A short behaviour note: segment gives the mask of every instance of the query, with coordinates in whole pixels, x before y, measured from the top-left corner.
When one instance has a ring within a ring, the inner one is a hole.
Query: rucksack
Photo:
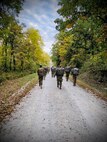
[[[54,66],[51,70],[53,71],[51,72],[55,72],[56,70],[56,68]]]
[[[56,71],[56,75],[63,76],[64,74],[64,69],[62,68],[58,68]]]
[[[79,73],[79,69],[78,68],[74,68],[72,71],[73,76],[74,75],[78,75]]]
[[[71,70],[70,67],[66,67],[65,70],[66,73],[70,73]]]
[[[43,68],[39,68],[38,71],[38,75],[40,76],[44,76],[44,69]]]

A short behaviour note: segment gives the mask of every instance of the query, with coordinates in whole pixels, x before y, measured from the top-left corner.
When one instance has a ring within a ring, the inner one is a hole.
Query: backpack
[[[73,76],[74,75],[78,75],[79,73],[79,69],[78,68],[74,68],[72,71]]]
[[[56,75],[63,76],[64,74],[64,69],[62,68],[58,68],[56,71]]]
[[[71,70],[70,67],[66,67],[65,70],[66,73],[70,73]]]
[[[44,76],[44,69],[43,68],[39,68],[38,71],[38,75],[40,76]]]
[[[53,71],[51,72],[55,72],[56,70],[56,68],[54,66],[51,70]]]

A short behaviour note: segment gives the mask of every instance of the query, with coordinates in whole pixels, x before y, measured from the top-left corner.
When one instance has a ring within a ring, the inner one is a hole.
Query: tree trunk
[[[9,67],[11,72],[12,68],[12,52],[11,50],[11,54],[10,57],[11,55],[10,60],[10,67]]]
[[[10,57],[11,55],[10,60],[10,72],[12,69],[13,57],[13,41],[11,44],[11,53]]]
[[[23,71],[23,68],[24,62],[25,61],[21,60],[21,71]]]
[[[16,71],[16,63],[14,51],[13,53],[13,70]]]
[[[7,42],[5,45],[5,53],[4,56],[5,54],[4,61],[4,71],[7,71]]]

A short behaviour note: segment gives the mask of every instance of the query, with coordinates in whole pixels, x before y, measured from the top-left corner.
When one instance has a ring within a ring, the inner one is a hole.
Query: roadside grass
[[[6,115],[11,113],[11,112],[14,108],[14,107],[21,99],[23,97],[36,85],[38,79],[37,78],[37,74],[35,73],[31,74],[15,79],[9,80],[4,81],[0,86],[0,122],[4,119]]]
[[[87,91],[92,93],[96,95],[96,96],[101,98],[107,101],[107,83],[98,83],[91,77],[89,77],[87,73],[83,73],[85,74],[80,74],[77,78],[77,84],[81,87],[87,90]],[[72,77],[69,78],[72,80]]]
[[[16,71],[12,72],[13,71],[9,72],[4,72],[0,71],[0,86],[4,81],[9,80],[11,80],[16,79],[22,77],[26,75],[29,75],[31,73],[27,71],[25,72],[26,71],[20,72]]]

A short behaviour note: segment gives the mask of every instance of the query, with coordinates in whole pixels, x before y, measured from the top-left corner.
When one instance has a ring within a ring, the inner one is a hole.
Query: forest
[[[32,27],[28,29],[27,29],[25,24],[23,23],[19,23],[18,18],[17,18],[20,12],[23,8],[23,6],[24,0],[20,0],[14,1],[15,0],[10,0],[8,1],[4,0],[0,2],[0,71],[1,75],[0,78],[0,82],[4,81],[9,78],[9,74],[8,77],[5,74],[4,76],[5,72],[7,74],[12,72],[14,73],[14,77],[18,75],[19,76],[36,72],[36,71],[40,64],[42,64],[45,66],[49,64],[50,58],[48,54],[43,50],[44,43],[42,38],[38,30],[39,29],[35,29]],[[11,75],[10,78],[12,77]],[[16,71],[16,75],[15,73]]]
[[[102,84],[106,84],[107,86],[107,1],[103,0],[60,0],[58,4],[60,8],[57,11],[60,17],[55,20],[56,25],[56,29],[60,32],[56,35],[56,41],[53,45],[52,52],[52,59],[55,65],[61,64],[63,66],[69,65],[72,67],[76,66],[80,69],[81,77],[87,80],[91,78],[95,83]]]
[[[97,94],[101,91],[101,97],[103,93],[103,98],[107,97],[107,1],[103,0],[59,0],[59,6],[58,13],[60,18],[55,19],[56,28],[59,33],[55,36],[56,40],[52,46],[51,57],[52,62],[55,66],[60,65],[64,67],[68,65],[72,67],[76,66],[80,69],[80,73],[78,79],[81,83],[78,82],[82,87],[85,86],[85,89],[89,88],[91,91],[94,86],[94,90],[98,90]],[[40,64],[44,66],[49,66],[50,60],[50,56],[43,50],[44,44],[43,40],[38,29],[32,28],[34,27],[26,28],[25,24],[19,22],[18,17],[22,9],[23,11],[23,5],[25,0],[16,0],[18,1],[10,0],[1,0],[0,3],[0,115],[0,121],[2,121],[4,117],[12,111],[15,104],[19,103],[20,99],[26,95],[38,82],[37,74],[36,72]]]
[[[41,63],[44,66],[48,66],[50,61],[50,57],[44,50],[44,42],[40,34],[39,30],[32,27],[27,28],[27,27],[24,23],[20,23],[18,19],[20,13],[23,9],[23,5],[25,1],[26,0],[1,0],[0,3],[0,122],[4,119],[6,115],[10,114],[13,110],[15,105],[20,102],[21,98],[22,98],[38,83],[37,70]]]
[[[59,7],[58,12],[60,18],[55,19],[56,27],[58,33],[55,38],[56,38],[56,42],[52,46],[51,56],[52,62],[56,65],[61,64],[64,68],[67,64],[74,68],[75,64],[80,70],[80,77],[88,82],[91,78],[91,82],[103,85],[107,92],[107,6],[107,2],[104,0],[60,0],[58,3]],[[18,0],[16,1],[12,0],[8,1],[4,0],[1,0],[0,5],[0,75],[0,84],[7,79],[15,78],[26,75],[26,74],[35,73],[41,63],[46,66],[50,63],[50,58],[48,54],[43,50],[44,43],[42,38],[38,30],[32,27],[27,29],[25,24],[19,22],[17,17],[19,16],[20,12],[23,8],[23,4],[25,0]]]

